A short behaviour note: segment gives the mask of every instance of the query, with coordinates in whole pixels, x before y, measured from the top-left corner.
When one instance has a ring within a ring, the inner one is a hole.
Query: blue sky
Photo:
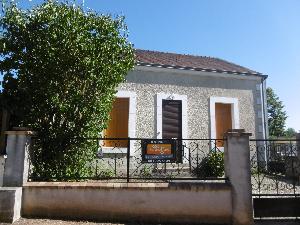
[[[130,33],[129,38],[136,48],[216,57],[221,58],[269,75],[267,82],[268,86],[273,88],[284,104],[288,115],[287,126],[300,130],[300,106],[299,101],[300,73],[300,0],[253,0],[249,1],[233,0],[117,0],[84,0],[85,6],[102,13],[121,14],[125,16]],[[24,4],[28,5],[29,1],[23,0]],[[32,0],[31,4],[41,1]]]

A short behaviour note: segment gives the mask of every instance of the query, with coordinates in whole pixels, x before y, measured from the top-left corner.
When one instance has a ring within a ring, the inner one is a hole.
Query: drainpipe
[[[268,125],[267,110],[266,105],[267,101],[266,92],[266,80],[268,76],[267,75],[263,75],[265,76],[262,76],[261,84],[262,96],[262,103],[263,119],[264,135],[263,134],[265,140],[269,138]]]
[[[264,133],[263,135],[263,139],[267,139],[269,138],[268,125],[268,119],[266,103],[267,103],[266,90],[266,80],[268,76],[267,75],[263,75],[261,81],[261,89],[262,105],[262,111],[263,117],[262,115],[263,123],[263,129]],[[267,170],[268,168],[268,164],[267,147],[267,141],[263,141],[264,145],[264,158],[265,162],[263,167]]]

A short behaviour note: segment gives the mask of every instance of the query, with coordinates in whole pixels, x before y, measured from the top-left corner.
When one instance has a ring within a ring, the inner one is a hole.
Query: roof
[[[221,59],[212,57],[190,55],[171,53],[162,52],[136,49],[135,52],[136,57],[137,65],[144,66],[164,68],[171,68],[185,70],[190,70],[210,72],[228,73],[233,74],[256,75],[263,75],[255,71]]]

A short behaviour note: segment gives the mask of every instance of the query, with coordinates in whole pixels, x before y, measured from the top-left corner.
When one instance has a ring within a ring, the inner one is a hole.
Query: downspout
[[[263,124],[264,130],[263,139],[265,139],[265,141],[263,141],[264,149],[264,161],[265,159],[264,167],[267,171],[268,167],[268,161],[267,144],[267,139],[269,138],[268,125],[267,111],[266,105],[267,101],[266,96],[266,80],[268,76],[264,75],[266,76],[262,76],[261,82],[261,86],[262,94],[261,93],[262,98],[262,102],[263,120]]]
[[[263,105],[262,103],[263,119],[264,133],[264,137],[262,138],[267,139],[269,138],[268,128],[268,125],[267,120],[268,122],[266,107],[266,101],[267,103],[266,94],[266,80],[268,76],[267,75],[263,75],[265,76],[262,76],[261,84],[262,88],[262,99]]]

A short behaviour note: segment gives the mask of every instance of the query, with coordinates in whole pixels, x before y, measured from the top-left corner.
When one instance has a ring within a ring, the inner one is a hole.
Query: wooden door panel
[[[180,139],[182,138],[182,102],[179,100],[163,100],[162,105],[162,138],[167,139],[175,138]],[[176,155],[177,160],[175,160],[179,163],[182,163],[183,155],[182,141],[178,139],[176,146]]]
[[[215,112],[216,130],[216,138],[219,139],[223,139],[223,137],[224,133],[228,131],[228,129],[232,129],[232,119],[231,104],[228,104],[216,103],[215,108]],[[218,141],[217,144],[218,147],[223,147],[224,145],[223,141]]]
[[[181,101],[177,100],[163,100],[162,105],[162,138],[167,138],[165,139],[172,138],[182,138],[182,105]]]

